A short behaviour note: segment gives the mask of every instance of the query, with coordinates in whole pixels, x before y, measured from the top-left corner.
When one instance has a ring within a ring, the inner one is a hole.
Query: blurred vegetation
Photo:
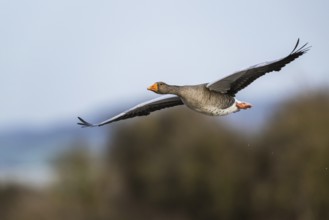
[[[107,219],[121,220],[168,219],[178,220],[197,219],[226,219],[230,220],[251,219],[286,220],[329,219],[329,95],[328,91],[306,93],[285,101],[273,116],[257,134],[251,135],[242,134],[217,120],[185,110],[168,110],[162,114],[151,115],[148,119],[116,124],[117,129],[108,142],[107,150],[101,159],[94,157],[82,147],[77,151],[67,153],[57,158],[54,164],[58,178],[51,186],[39,190],[15,185],[0,185],[0,220],[39,219],[84,219],[88,220]],[[74,143],[80,146],[83,143]]]

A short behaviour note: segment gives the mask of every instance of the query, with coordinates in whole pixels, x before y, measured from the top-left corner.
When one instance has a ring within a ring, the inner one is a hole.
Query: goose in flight
[[[79,117],[77,118],[81,121],[77,123],[83,127],[91,127],[102,126],[117,121],[135,117],[149,115],[151,112],[170,107],[185,105],[191,109],[204,114],[214,116],[221,116],[240,111],[242,109],[247,109],[252,107],[252,105],[246,102],[240,101],[235,98],[236,93],[244,88],[258,78],[272,71],[279,71],[287,64],[291,62],[307,52],[310,48],[307,43],[298,48],[299,44],[299,38],[294,48],[290,54],[283,58],[274,61],[262,63],[234,73],[222,79],[209,83],[205,83],[197,85],[179,86],[169,85],[163,82],[157,82],[146,89],[150,90],[158,94],[169,94],[137,105],[134,107],[111,118],[97,124],[92,124]]]

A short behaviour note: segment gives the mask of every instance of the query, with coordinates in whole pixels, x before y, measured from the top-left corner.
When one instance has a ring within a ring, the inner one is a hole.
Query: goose
[[[238,100],[234,97],[238,92],[253,82],[253,81],[269,72],[275,71],[279,71],[287,64],[293,61],[308,51],[310,48],[307,43],[298,48],[299,44],[299,38],[294,48],[290,54],[283,58],[276,60],[255,65],[245,69],[236,72],[228,76],[213,82],[196,85],[187,85],[183,86],[169,85],[163,82],[157,82],[147,88],[149,90],[158,94],[167,94],[165,95],[137,105],[121,113],[102,122],[95,124],[90,123],[78,116],[79,122],[77,124],[83,127],[97,127],[112,123],[121,120],[132,118],[138,116],[144,116],[148,115],[152,112],[162,109],[182,105],[184,105],[191,109],[200,113],[212,116],[223,116],[253,107],[250,103]]]

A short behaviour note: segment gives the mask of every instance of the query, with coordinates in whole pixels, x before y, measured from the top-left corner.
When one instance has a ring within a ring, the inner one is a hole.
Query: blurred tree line
[[[58,179],[50,186],[40,190],[14,185],[0,185],[0,220],[54,219],[119,220],[172,219],[170,220],[219,219],[237,220],[244,219],[274,219],[288,220],[329,219],[329,91],[304,93],[283,102],[266,124],[257,134],[249,135],[241,133],[213,118],[199,115],[187,110],[171,110],[131,123],[117,123],[115,133],[108,142],[106,151],[101,159],[95,157],[83,149],[84,142],[74,143],[81,146],[81,150],[66,153],[55,160],[54,165]]]

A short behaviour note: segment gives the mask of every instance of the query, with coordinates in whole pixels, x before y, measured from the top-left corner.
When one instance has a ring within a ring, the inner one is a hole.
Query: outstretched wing
[[[76,124],[83,126],[81,127],[92,127],[101,126],[117,121],[135,117],[140,116],[144,116],[149,114],[154,111],[160,110],[161,109],[175,106],[179,105],[183,105],[183,103],[181,99],[177,96],[174,96],[170,95],[168,96],[163,96],[159,98],[153,99],[149,101],[139,104],[132,108],[113,117],[98,124],[92,124],[79,117],[77,118],[81,121]]]
[[[252,66],[247,69],[239,71],[222,79],[216,81],[208,84],[206,87],[210,90],[229,94],[233,96],[239,91],[247,86],[255,80],[261,76],[265,75],[267,73],[274,71],[279,71],[287,64],[291,62],[308,51],[311,47],[307,47],[307,43],[297,49],[299,42],[299,38],[294,48],[291,53],[287,56],[278,60],[267,62]]]

